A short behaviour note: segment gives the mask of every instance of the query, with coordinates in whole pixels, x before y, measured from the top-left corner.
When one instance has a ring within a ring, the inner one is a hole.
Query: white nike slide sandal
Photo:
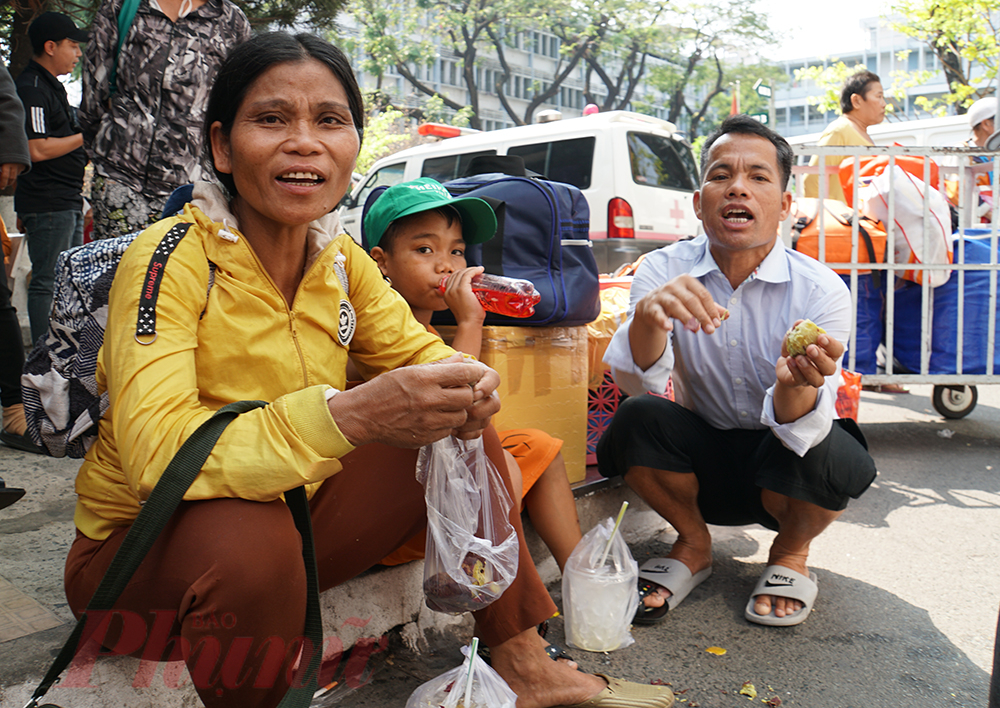
[[[789,568],[777,565],[769,565],[765,569],[758,581],[745,609],[745,617],[748,621],[769,626],[792,626],[802,623],[810,613],[818,593],[817,576],[811,572],[809,578]],[[767,615],[761,615],[754,612],[755,598],[760,595],[789,598],[802,602],[803,606],[798,612],[778,618],[773,610]]]

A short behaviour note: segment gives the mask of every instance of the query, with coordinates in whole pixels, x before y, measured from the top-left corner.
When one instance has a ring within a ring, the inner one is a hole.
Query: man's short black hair
[[[853,104],[851,98],[855,94],[864,98],[871,83],[882,83],[878,75],[868,70],[862,70],[852,75],[846,80],[841,93],[840,101],[841,113],[846,114],[854,110]]]
[[[700,179],[704,181],[712,146],[722,136],[729,133],[760,136],[770,141],[775,147],[781,175],[781,185],[782,191],[786,191],[791,174],[794,155],[791,147],[784,138],[758,121],[745,114],[739,114],[725,119],[719,128],[708,136],[701,150]]]

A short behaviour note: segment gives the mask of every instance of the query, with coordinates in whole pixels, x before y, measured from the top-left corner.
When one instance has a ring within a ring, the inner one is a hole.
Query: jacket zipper
[[[296,316],[294,310],[294,304],[298,294],[298,287],[290,307],[281,292],[259,259],[256,253],[247,243],[246,247],[254,261],[267,280],[273,291],[277,294],[285,309],[289,324],[289,328],[300,362],[303,373],[304,384],[305,388],[311,385],[308,379],[308,371],[304,355],[299,340],[295,324]],[[332,243],[325,248],[303,275],[302,280],[306,279],[313,269],[319,267],[320,260],[324,260],[327,251],[331,248]]]
[[[163,85],[165,77],[165,69],[171,56],[170,50],[173,46],[177,27],[177,22],[171,22],[171,31],[168,43],[165,58],[160,68],[159,74],[158,99],[153,129],[149,146],[147,152],[147,159],[142,181],[142,192],[146,191],[148,184],[150,166],[154,158],[154,148],[162,111],[163,91]]]

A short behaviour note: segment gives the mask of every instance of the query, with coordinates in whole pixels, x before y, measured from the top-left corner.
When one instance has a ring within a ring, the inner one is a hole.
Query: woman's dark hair
[[[311,58],[327,66],[342,85],[347,95],[349,107],[359,138],[359,147],[363,136],[364,120],[363,100],[353,71],[346,55],[337,47],[313,35],[304,33],[293,35],[281,31],[257,35],[233,48],[220,68],[209,96],[203,127],[204,152],[216,176],[232,195],[237,193],[232,175],[219,172],[215,167],[210,134],[211,126],[218,121],[224,134],[229,135],[241,104],[251,87],[265,71],[278,64],[302,62]]]
[[[868,90],[870,84],[875,83],[881,83],[880,79],[878,75],[868,70],[863,70],[854,74],[847,79],[842,90],[840,100],[841,113],[846,114],[854,110],[853,104],[851,99],[854,94],[864,97]]]
[[[739,114],[725,119],[719,128],[708,136],[701,149],[700,164],[701,180],[704,180],[712,147],[715,142],[724,135],[731,133],[756,135],[767,139],[775,146],[781,177],[781,185],[782,191],[786,191],[791,174],[794,155],[792,149],[785,139],[756,120],[745,114]]]

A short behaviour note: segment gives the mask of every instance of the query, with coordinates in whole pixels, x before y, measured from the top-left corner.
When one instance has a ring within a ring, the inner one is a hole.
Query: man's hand
[[[661,357],[666,345],[666,335],[674,329],[674,320],[679,321],[686,328],[693,332],[703,331],[711,335],[720,325],[727,312],[724,308],[715,303],[709,291],[694,277],[684,274],[649,292],[637,303],[629,333],[630,346],[635,364],[643,370],[648,369]]]
[[[834,374],[837,369],[836,362],[843,353],[845,346],[828,334],[821,333],[814,344],[807,345],[806,354],[793,357],[788,356],[786,342],[782,342],[781,354],[776,365],[776,383],[773,400],[775,420],[780,424],[787,424],[799,419],[814,409],[819,390],[823,385],[827,376]]]
[[[0,190],[6,189],[14,183],[18,175],[26,169],[26,165],[14,163],[5,163],[0,166]]]
[[[793,357],[788,356],[786,341],[782,342],[781,356],[776,364],[776,376],[779,383],[790,388],[809,386],[817,389],[823,386],[826,377],[835,373],[837,369],[837,361],[845,349],[844,345],[828,334],[820,333],[815,344],[809,345],[806,349],[806,354]],[[796,320],[796,325],[803,320]]]
[[[701,282],[689,275],[683,274],[650,292],[637,303],[634,320],[641,321],[648,326],[655,326],[667,332],[672,331],[675,319],[692,332],[696,332],[700,329],[710,335],[719,327],[726,312],[725,308],[715,303],[711,295]]]
[[[330,411],[344,436],[355,446],[375,442],[406,448],[416,448],[452,435],[465,439],[478,438],[500,406],[498,397],[493,395],[500,379],[497,373],[480,362],[463,360],[459,353],[448,359],[428,365],[406,367],[385,373],[361,385],[338,394],[329,401]]]

